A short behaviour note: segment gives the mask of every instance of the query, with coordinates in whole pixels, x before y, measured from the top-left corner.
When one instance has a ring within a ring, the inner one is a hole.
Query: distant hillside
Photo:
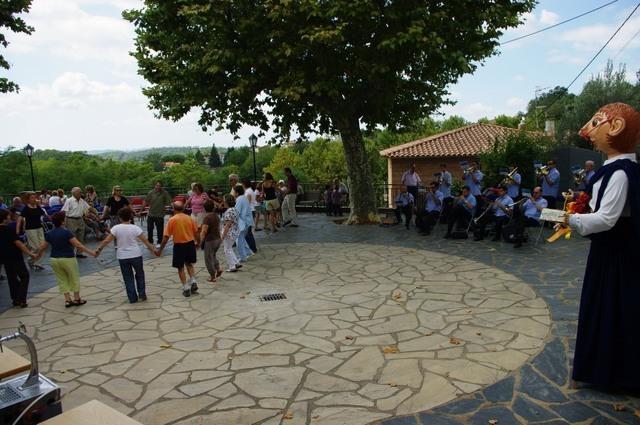
[[[93,155],[98,155],[103,158],[108,159],[112,159],[117,161],[136,160],[142,160],[150,154],[158,154],[162,156],[180,154],[185,155],[189,153],[193,153],[199,149],[206,157],[209,153],[211,147],[205,147],[187,146],[185,147],[161,147],[130,151],[110,150],[103,150],[87,151],[88,154]],[[227,148],[222,147],[218,147],[218,153],[225,153]]]

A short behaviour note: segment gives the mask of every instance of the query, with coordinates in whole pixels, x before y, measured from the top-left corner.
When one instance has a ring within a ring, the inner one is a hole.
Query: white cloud
[[[561,16],[549,10],[543,9],[538,13],[535,11],[523,14],[521,18],[522,24],[515,28],[506,31],[502,39],[504,41],[519,37],[531,33],[558,22]],[[505,46],[506,47],[512,48],[526,41],[524,40],[513,43],[511,43]]]
[[[514,113],[525,109],[527,104],[527,101],[519,97],[512,97],[508,99],[507,98],[506,104],[513,112]]]
[[[110,63],[117,66],[130,66],[135,62],[127,53],[132,49],[134,33],[132,25],[116,15],[111,16],[93,15],[82,9],[80,5],[90,3],[87,0],[65,1],[51,1],[41,0],[35,2],[26,18],[27,22],[35,28],[35,32],[31,35],[18,34],[11,37],[9,49],[10,53],[28,53],[47,54],[78,62],[87,60]],[[139,3],[121,1],[117,3],[124,7],[126,3]],[[92,3],[108,3],[93,1]]]
[[[462,103],[460,102],[454,105],[448,105],[442,108],[441,111],[445,116],[459,115],[469,121],[476,121],[480,118],[496,115],[496,111],[493,107],[482,102]]]
[[[560,20],[560,16],[557,14],[553,12],[543,9],[541,12],[539,19],[539,23],[545,26],[548,26],[557,24]]]
[[[39,84],[35,86],[22,86],[19,94],[11,94],[0,97],[0,111],[9,116],[13,116],[28,113],[34,111],[60,108],[65,109],[78,109],[91,104],[111,104],[144,103],[145,99],[139,90],[126,83],[110,84],[92,80],[86,75],[81,73],[67,72],[59,76],[49,84]]]
[[[586,56],[584,55],[577,56],[573,54],[570,54],[571,50],[565,50],[553,49],[547,52],[547,57],[546,59],[548,63],[576,64],[577,65],[586,63]]]
[[[573,48],[584,51],[593,52],[597,51],[609,38],[613,34],[620,24],[619,22],[614,22],[609,25],[601,24],[582,26],[561,33],[560,40],[570,44]],[[640,16],[630,19],[610,43],[607,49],[611,52],[615,52],[625,46],[627,50],[635,49],[640,47],[640,37],[631,40],[640,29]]]

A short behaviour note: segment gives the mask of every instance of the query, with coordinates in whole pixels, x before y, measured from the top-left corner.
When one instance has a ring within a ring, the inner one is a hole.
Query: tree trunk
[[[364,224],[379,223],[380,219],[377,210],[376,201],[376,197],[369,164],[363,138],[358,119],[349,119],[342,116],[340,120],[334,120],[334,124],[340,133],[342,140],[348,172],[349,182],[349,196],[351,212],[347,222],[349,224]]]

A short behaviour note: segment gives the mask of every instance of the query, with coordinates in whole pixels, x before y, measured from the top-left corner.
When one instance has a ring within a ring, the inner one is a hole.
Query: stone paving
[[[90,302],[81,308],[65,309],[59,294],[53,289],[33,296],[27,310],[12,309],[0,316],[0,335],[12,330],[19,319],[35,334],[42,372],[63,385],[65,409],[96,398],[148,425],[168,423],[193,424],[364,424],[381,421],[385,424],[486,424],[497,419],[498,423],[640,423],[640,400],[626,395],[567,389],[568,378],[586,244],[581,238],[551,246],[529,246],[516,253],[508,244],[440,240],[438,236],[422,237],[398,227],[341,227],[322,216],[302,216],[302,226],[269,237],[259,233],[260,251],[239,274],[226,274],[216,286],[204,282],[206,273],[200,268],[200,294],[185,300],[180,293],[168,257],[146,261],[149,301],[132,305],[126,303],[118,268],[108,268],[82,277],[83,294]],[[288,299],[261,303],[258,295],[283,291]]]

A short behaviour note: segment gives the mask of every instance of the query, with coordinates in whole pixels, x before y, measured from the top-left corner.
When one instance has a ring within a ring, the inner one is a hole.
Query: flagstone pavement
[[[640,400],[628,395],[567,388],[587,241],[579,238],[550,245],[527,246],[515,252],[510,244],[441,240],[441,234],[424,237],[400,227],[356,227],[337,225],[323,215],[301,215],[301,226],[272,235],[258,234],[259,251],[238,274],[225,274],[215,286],[207,282],[201,256],[198,263],[199,293],[184,299],[168,256],[145,261],[148,302],[127,304],[118,267],[96,267],[82,276],[82,292],[89,304],[67,310],[55,287],[31,296],[27,310],[11,309],[0,315],[0,334],[9,333],[21,320],[35,338],[42,372],[63,386],[65,410],[95,398],[146,424],[267,424],[362,425],[374,422],[386,424],[486,424],[494,420],[501,425],[515,423],[640,423]],[[284,300],[260,301],[261,294],[284,293]],[[9,345],[23,353],[19,342]]]

